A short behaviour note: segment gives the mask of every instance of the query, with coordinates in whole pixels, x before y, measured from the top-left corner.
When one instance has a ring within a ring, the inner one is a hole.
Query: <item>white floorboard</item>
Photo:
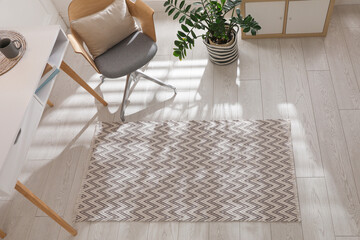
[[[305,62],[302,50],[300,39],[282,39],[280,42],[281,47],[282,61],[285,83],[287,106],[289,114],[289,118],[291,121],[293,148],[297,174],[297,177],[316,177],[323,176],[323,171],[317,134],[310,93]]]
[[[272,239],[281,240],[303,240],[302,225],[301,223],[272,223],[271,226],[271,233]]]
[[[209,236],[208,240],[239,240],[240,238],[239,225],[241,224],[237,222],[227,223],[222,223],[212,222],[211,224],[210,222]]]
[[[326,52],[328,57],[328,61],[332,77],[332,80],[337,99],[338,104],[340,109],[360,109],[360,94],[358,85],[349,54],[352,50],[348,51],[348,50],[343,32],[339,14],[335,9],[329,28],[327,37],[324,39],[325,47]]]
[[[303,234],[304,240],[311,240],[315,239],[320,240],[335,240],[335,238],[329,205],[325,181],[323,178],[299,178],[298,181],[298,186],[302,218],[302,222]]]
[[[240,223],[240,239],[243,240],[271,240],[271,227],[270,223],[242,223],[244,222]]]
[[[335,234],[341,236],[358,235],[360,223],[360,205],[346,143],[339,111],[337,107],[335,93],[332,88],[330,72],[326,71],[310,71],[309,78],[311,92],[314,108],[315,117],[318,131],[326,182],[328,193]]]
[[[208,240],[209,238],[209,234],[210,224],[208,223],[193,223],[181,222],[183,223],[179,223],[179,233],[178,240],[191,240],[195,239],[200,240]]]

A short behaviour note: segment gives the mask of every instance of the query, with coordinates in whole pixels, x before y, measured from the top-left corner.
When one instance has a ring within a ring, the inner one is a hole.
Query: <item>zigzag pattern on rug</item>
[[[290,131],[290,122],[283,120],[264,120],[248,121],[225,120],[221,121],[151,122],[109,123],[102,122],[98,124],[88,172],[84,180],[77,210],[76,221],[247,221],[290,222],[299,221],[299,214]]]

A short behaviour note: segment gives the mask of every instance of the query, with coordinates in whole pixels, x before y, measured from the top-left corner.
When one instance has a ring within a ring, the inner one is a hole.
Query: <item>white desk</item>
[[[43,26],[30,29],[15,29],[25,37],[27,44],[26,51],[23,57],[17,65],[11,70],[0,77],[0,111],[1,115],[0,120],[0,199],[9,198],[14,188],[22,194],[52,218],[73,235],[76,235],[76,230],[74,229],[22,184],[17,179],[23,166],[26,162],[26,156],[39,123],[46,104],[55,81],[54,79],[44,87],[36,94],[35,93],[44,70],[47,63],[63,70],[82,86],[87,90],[106,106],[108,104],[90,88],[67,64],[63,62],[63,57],[69,42],[65,34],[59,26]],[[6,235],[0,229],[0,239]]]
[[[44,68],[48,62],[53,65],[60,67],[68,42],[66,36],[58,26],[45,27],[30,29],[18,30],[25,37],[27,44],[27,49],[23,57],[17,65],[11,70],[0,77],[0,112],[2,116],[0,119],[0,131],[1,135],[0,142],[0,198],[6,198],[13,191],[17,178],[26,159],[26,155],[33,136],[37,127],[54,82],[53,80],[39,92],[39,96],[34,94],[41,78]],[[14,143],[19,132],[19,134],[16,145]]]

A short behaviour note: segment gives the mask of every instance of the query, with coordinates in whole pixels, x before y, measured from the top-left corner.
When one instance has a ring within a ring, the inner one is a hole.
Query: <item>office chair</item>
[[[157,51],[155,27],[153,18],[154,10],[152,9],[141,0],[132,1],[126,0],[127,7],[131,15],[139,20],[142,32],[139,31],[135,32],[99,56],[94,59],[84,48],[84,42],[74,29],[70,27],[72,33],[67,36],[75,52],[83,55],[83,56],[97,72],[101,74],[102,83],[105,78],[118,78],[127,75],[124,94],[120,112],[120,119],[125,122],[125,105],[129,95],[130,87],[132,82],[136,82],[140,76],[160,85],[174,90],[175,95],[177,93],[175,87],[142,72],[139,69],[148,63],[155,55]],[[102,10],[114,2],[114,0],[73,0],[68,7],[69,22],[93,14]]]

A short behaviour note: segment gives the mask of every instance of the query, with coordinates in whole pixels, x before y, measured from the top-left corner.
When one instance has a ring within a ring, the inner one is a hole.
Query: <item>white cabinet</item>
[[[243,0],[242,7],[242,12],[244,17],[250,14],[259,24],[262,28],[257,34],[256,36],[252,36],[251,33],[242,33],[242,38],[257,38],[280,37],[293,37],[316,36],[326,36],[331,14],[332,13],[335,0]]]
[[[282,33],[283,29],[283,23],[285,8],[285,1],[278,1],[276,2],[252,2],[246,3],[245,7],[246,15],[251,14],[251,16],[255,18],[257,22],[259,22],[262,28],[259,32],[259,34],[265,34]],[[246,34],[251,34],[250,32]]]
[[[330,0],[306,0],[304,1],[290,1],[289,4],[286,31],[287,34],[308,33],[319,33],[323,32],[325,21],[329,6]]]

